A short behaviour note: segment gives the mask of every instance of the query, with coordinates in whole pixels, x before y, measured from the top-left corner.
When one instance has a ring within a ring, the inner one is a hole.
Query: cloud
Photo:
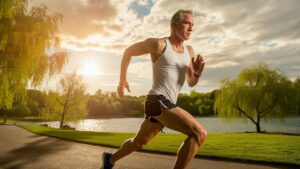
[[[139,62],[137,62],[135,61],[139,59],[138,58],[134,58],[128,69],[128,74],[129,78],[142,79],[147,80],[151,80],[152,78],[152,68],[151,61],[149,60],[143,60]]]
[[[71,0],[34,0],[30,2],[30,6],[43,4],[47,6],[50,12],[60,13],[64,16],[62,24],[60,26],[60,31],[64,42],[63,43],[65,48],[73,50],[86,50],[99,48],[106,49],[106,48],[119,51],[119,48],[125,46],[119,43],[122,42],[124,45],[123,37],[130,33],[135,26],[141,23],[141,19],[139,19],[134,11],[129,9],[129,5],[133,1],[129,0],[120,2],[113,0],[75,0],[77,1]],[[97,41],[90,41],[89,37],[94,36],[99,37]],[[102,39],[106,39],[105,43]]]
[[[109,0],[100,0],[102,1],[94,0],[87,0],[83,1],[77,0],[76,1],[72,0],[63,0],[65,1],[57,0],[53,0],[49,1],[45,0],[35,0],[31,3],[36,4],[44,4],[48,7],[51,12],[57,12],[63,14],[64,18],[63,23],[60,28],[62,33],[71,35],[76,36],[80,38],[83,38],[91,34],[93,34],[106,31],[107,26],[111,26],[107,23],[118,15],[118,11],[114,6]]]
[[[233,61],[225,61],[223,62],[219,62],[215,64],[208,65],[205,67],[210,68],[219,68],[232,67],[238,65],[238,63]]]
[[[110,39],[106,38],[104,38],[100,35],[93,35],[81,40],[83,39],[77,39],[76,37],[72,36],[61,36],[62,41],[61,46],[64,48],[75,51],[91,51],[110,52],[118,52],[125,49],[125,44],[119,42],[111,43]]]
[[[150,1],[148,0],[138,0],[137,2],[140,6],[144,6],[148,5]]]
[[[100,85],[103,86],[110,86],[117,87],[118,86],[118,82],[106,82]],[[141,84],[137,83],[130,83],[130,86],[141,86]]]
[[[202,78],[205,83],[213,86],[217,86],[219,80],[227,76],[234,77],[244,68],[255,64],[259,62],[265,62],[275,69],[279,69],[291,79],[299,75],[300,55],[300,0],[276,1],[230,0],[151,0],[126,0],[122,1],[114,0],[105,0],[101,1],[91,0],[66,0],[62,1],[58,0],[34,0],[35,3],[45,3],[51,11],[61,12],[65,16],[61,29],[62,44],[64,48],[74,51],[100,51],[104,57],[106,52],[113,53],[117,56],[115,63],[119,67],[121,56],[126,47],[132,44],[150,37],[165,37],[170,35],[170,28],[169,24],[171,16],[179,9],[190,9],[194,11],[194,20],[195,24],[192,35],[190,40],[184,43],[193,46],[195,53],[201,53],[206,63],[206,68]],[[129,67],[128,73],[128,77],[140,84],[142,80],[149,82],[152,73],[151,62],[148,57],[143,61],[144,57],[140,57],[141,61],[133,59]]]

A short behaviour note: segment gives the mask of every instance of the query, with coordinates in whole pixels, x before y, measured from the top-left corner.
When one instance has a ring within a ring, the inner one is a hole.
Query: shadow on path
[[[43,137],[37,136],[33,136],[38,140],[31,142],[27,143],[26,142],[24,146],[12,150],[6,154],[0,156],[0,165],[6,168],[16,169],[24,167],[25,165],[38,160],[42,158],[46,158],[44,156],[52,155],[54,154],[58,154],[59,152],[67,150],[70,146],[69,144],[68,144],[64,141],[56,139],[51,139]],[[36,138],[39,137],[41,138]]]

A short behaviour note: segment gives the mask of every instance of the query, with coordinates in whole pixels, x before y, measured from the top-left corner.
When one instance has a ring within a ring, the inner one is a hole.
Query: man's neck
[[[178,37],[172,34],[171,34],[170,38],[169,38],[171,43],[175,48],[179,49],[183,48],[183,45],[184,41]]]

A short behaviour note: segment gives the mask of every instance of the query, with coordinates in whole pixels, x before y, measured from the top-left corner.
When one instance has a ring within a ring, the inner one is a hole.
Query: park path
[[[99,169],[101,165],[100,156],[104,150],[115,151],[115,149],[63,140],[50,137],[37,135],[19,127],[12,125],[0,125],[0,168],[11,169]],[[163,155],[139,152],[135,152],[118,162],[114,169],[171,169],[175,160],[175,156]],[[262,164],[249,163],[245,163],[230,161],[203,159],[194,159],[188,169],[274,169],[285,168],[282,166],[278,166]]]

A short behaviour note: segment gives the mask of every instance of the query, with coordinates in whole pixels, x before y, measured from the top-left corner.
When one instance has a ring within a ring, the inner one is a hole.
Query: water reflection
[[[74,126],[77,130],[84,131],[103,131],[105,127],[104,125],[104,121],[102,120],[86,119],[88,120],[83,120],[76,123],[74,123],[73,128]]]

